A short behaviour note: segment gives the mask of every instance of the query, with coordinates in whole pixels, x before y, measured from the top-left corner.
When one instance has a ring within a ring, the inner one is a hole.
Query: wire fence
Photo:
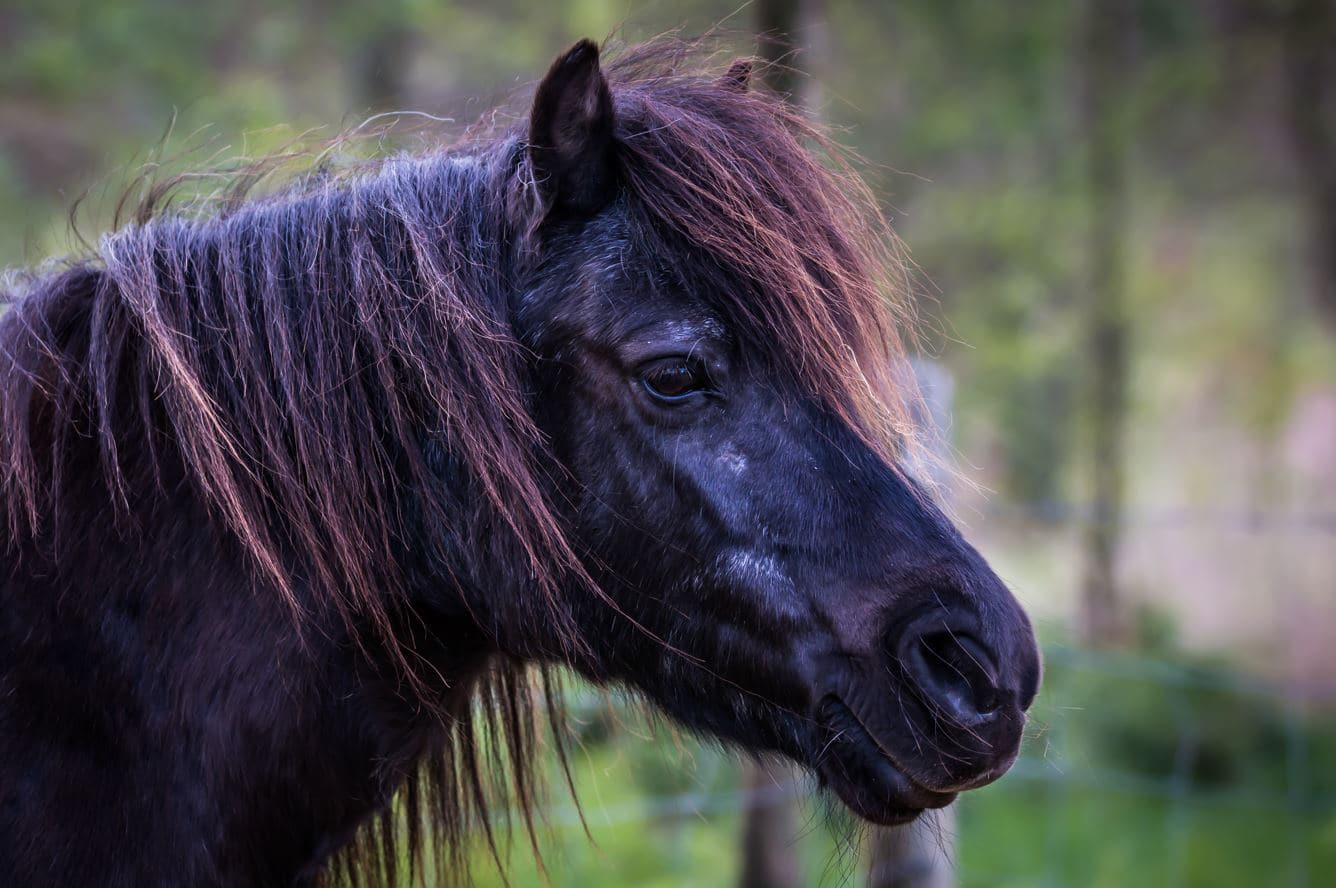
[[[1130,810],[1156,812],[1161,851],[1157,865],[1147,865],[1136,884],[1179,886],[1216,884],[1189,867],[1190,846],[1204,843],[1226,861],[1247,848],[1229,848],[1230,834],[1211,837],[1211,820],[1222,816],[1267,825],[1270,845],[1265,879],[1233,882],[1305,888],[1333,883],[1336,873],[1336,773],[1321,770],[1336,759],[1336,731],[1329,722],[1315,734],[1315,728],[1336,706],[1336,699],[1293,693],[1288,686],[1229,668],[1130,653],[1101,652],[1051,642],[1044,647],[1049,682],[1034,710],[1034,724],[1020,758],[1002,782],[976,794],[1001,796],[982,807],[1010,809],[1017,823],[1038,828],[1009,832],[1022,847],[1011,858],[1030,863],[1001,870],[971,851],[978,830],[995,829],[998,817],[973,811],[972,793],[962,798],[959,823],[950,839],[959,845],[951,878],[959,885],[1032,885],[1050,887],[1133,883],[1095,879],[1098,861],[1089,869],[1071,865],[1069,818],[1076,794],[1088,800],[1150,802]],[[795,776],[759,790],[745,790],[737,776],[737,757],[705,743],[689,750],[696,787],[604,804],[582,798],[582,811],[597,844],[601,832],[618,825],[678,823],[697,830],[737,829],[731,818],[757,806],[784,804],[811,796],[811,780]],[[615,715],[634,724],[638,708],[622,699],[584,693],[571,702],[576,719]],[[842,852],[836,865],[822,864],[815,884],[862,884],[867,865]],[[701,874],[687,858],[677,862],[683,879],[662,884],[727,885],[731,877],[718,868]],[[551,807],[546,821],[557,827],[579,827],[580,813],[572,802]],[[606,742],[624,749],[655,741],[632,728]],[[1127,700],[1151,707],[1128,724]],[[1260,740],[1215,735],[1232,727],[1242,734],[1257,733]],[[1320,763],[1313,757],[1314,738],[1323,746]],[[1249,756],[1275,755],[1279,760],[1259,762]],[[1237,760],[1221,763],[1221,746]],[[609,868],[609,884],[626,884]],[[813,812],[809,809],[804,828],[812,831]],[[1131,743],[1121,754],[1108,746]],[[553,884],[566,885],[558,868]],[[920,884],[909,878],[887,884]]]
[[[1166,886],[1270,885],[1299,888],[1336,884],[1336,683],[1290,681],[1283,668],[1259,669],[1169,645],[1162,650],[1094,650],[1060,633],[1044,642],[1046,681],[1034,708],[1021,756],[1006,777],[996,785],[962,796],[945,835],[928,834],[927,841],[952,851],[947,881],[921,879],[911,871],[872,881],[878,886],[1042,886],[1046,888],[1129,884]],[[811,780],[793,773],[765,787],[747,789],[737,755],[709,744],[636,727],[640,707],[623,699],[584,691],[569,702],[576,721],[621,720],[632,726],[599,741],[616,757],[646,755],[637,748],[659,749],[663,770],[684,769],[688,785],[662,791],[663,774],[610,803],[582,793],[580,811],[570,802],[552,806],[546,820],[560,830],[588,821],[595,844],[605,831],[641,827],[641,841],[652,841],[663,824],[676,824],[665,885],[734,885],[742,820],[752,808],[802,802],[798,821],[805,836],[829,829],[836,837],[809,849],[805,873],[796,885],[869,885],[868,861],[842,844],[838,828],[826,828]],[[1336,513],[1167,510],[1131,514],[1136,528],[1239,528],[1266,535],[1318,534],[1336,541]],[[1077,523],[1085,516],[1078,506],[990,508],[989,521],[1023,516]],[[705,853],[696,832],[732,842],[733,863],[720,867],[716,851]],[[614,859],[604,869],[608,885],[628,884]],[[558,866],[552,884],[587,885],[587,879],[565,882]],[[1328,603],[1336,610],[1336,588]]]
[[[1234,508],[1175,506],[1143,507],[1125,509],[1119,521],[1128,526],[1149,530],[1166,529],[1212,529],[1235,530],[1254,533],[1270,532],[1336,534],[1336,509],[1310,509],[1280,510],[1273,508]],[[1091,505],[1065,501],[1052,500],[1028,502],[990,502],[983,512],[988,520],[1007,520],[1018,519],[1037,523],[1078,526],[1092,523],[1098,516]]]
[[[1158,886],[1169,888],[1336,885],[1336,675],[1317,681],[1289,673],[1284,663],[1265,668],[1187,651],[1172,642],[1120,652],[1079,647],[1060,630],[1044,644],[1046,676],[1019,760],[999,783],[963,796],[949,817],[905,828],[949,858],[947,866],[875,856],[855,852],[841,827],[826,825],[809,780],[789,771],[760,786],[743,779],[739,757],[712,744],[636,726],[640,708],[620,698],[583,692],[569,702],[576,722],[623,721],[630,728],[582,740],[588,782],[580,802],[553,805],[545,819],[558,830],[570,829],[572,848],[585,846],[584,822],[603,849],[589,868],[549,866],[552,885],[722,885],[737,884],[743,819],[755,808],[806,802],[795,842],[805,847],[800,886],[875,884],[876,888]],[[1146,561],[1137,568],[1167,571],[1164,540],[1188,541],[1182,548],[1225,565],[1235,603],[1250,595],[1296,613],[1336,620],[1336,509],[1133,507],[1119,517],[1129,548],[1123,562]],[[985,527],[1034,526],[1063,533],[1087,527],[1097,516],[1087,504],[1055,501],[1023,503],[990,501],[978,510]],[[951,376],[930,361],[915,365],[930,413],[919,419],[944,428],[951,406]],[[1181,594],[1179,575],[1165,575],[1165,597]],[[1266,545],[1249,563],[1240,539]],[[1336,638],[1316,633],[1336,666]],[[660,844],[669,849],[647,867],[641,857]],[[1307,588],[1271,594],[1280,581],[1308,584]],[[619,856],[615,836],[629,829],[626,854]],[[894,844],[873,830],[864,844]],[[571,851],[568,861],[589,860],[585,851]],[[618,767],[625,759],[638,759],[639,767]],[[605,799],[609,784],[622,791]]]

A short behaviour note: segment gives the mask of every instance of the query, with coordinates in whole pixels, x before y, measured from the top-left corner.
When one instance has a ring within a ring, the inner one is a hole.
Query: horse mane
[[[403,568],[406,543],[471,539],[488,550],[479,562],[507,559],[533,592],[528,618],[552,626],[555,655],[580,646],[558,600],[563,584],[589,581],[551,498],[553,463],[525,402],[525,353],[507,324],[507,293],[538,257],[536,194],[522,127],[476,131],[457,147],[299,179],[267,195],[236,199],[212,214],[149,209],[61,269],[11,277],[0,330],[0,492],[11,549],[23,540],[60,539],[63,454],[77,435],[95,439],[107,496],[125,533],[135,533],[136,502],[162,492],[162,466],[174,459],[195,491],[248,554],[257,581],[285,598],[299,628],[313,605],[297,588],[317,590],[316,606],[334,609],[360,643],[383,645],[430,709],[414,652],[394,631],[412,581]],[[698,43],[662,39],[623,51],[606,69],[616,108],[616,162],[627,204],[670,242],[687,245],[726,285],[702,294],[751,348],[786,368],[892,463],[912,435],[903,344],[905,286],[888,227],[852,164],[826,133],[779,99],[720,76]],[[555,731],[560,718],[552,676],[544,669],[535,695],[526,666],[503,660],[477,682],[474,709],[443,722],[440,756],[427,758],[393,804],[345,848],[332,867],[352,882],[389,883],[403,858],[422,877],[424,854],[457,864],[469,829],[479,827],[492,842],[488,806],[502,770],[532,838],[530,756],[537,743],[535,700],[544,700]],[[440,490],[442,460],[449,458],[475,507],[460,515],[460,490]],[[435,828],[453,840],[428,853],[423,831]],[[444,548],[424,555],[437,564],[452,563]]]

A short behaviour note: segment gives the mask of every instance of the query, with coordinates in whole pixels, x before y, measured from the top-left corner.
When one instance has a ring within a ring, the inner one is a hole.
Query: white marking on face
[[[730,573],[740,580],[751,581],[787,582],[788,579],[773,556],[759,555],[741,550],[735,550],[726,556],[727,567]]]
[[[720,467],[736,475],[741,475],[746,471],[748,464],[746,457],[730,444],[726,444],[720,451],[717,460]]]
[[[724,326],[715,317],[706,317],[703,322],[704,329],[707,334],[716,338],[723,338],[726,332]]]
[[[799,616],[802,606],[795,594],[795,584],[776,557],[740,549],[735,549],[721,558],[720,569],[738,587],[760,594],[762,600],[777,614],[787,617]]]
[[[704,338],[707,331],[703,325],[691,320],[669,320],[663,322],[659,330],[668,337],[684,342],[693,342]]]

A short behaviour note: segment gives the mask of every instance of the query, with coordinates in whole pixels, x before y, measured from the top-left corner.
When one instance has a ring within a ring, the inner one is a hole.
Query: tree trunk
[[[956,825],[954,805],[943,809],[925,812],[918,821],[906,826],[874,828],[868,835],[868,888],[949,888],[955,883],[954,864]],[[936,461],[915,471],[930,470],[934,474],[928,478],[944,500],[951,498],[951,474],[945,468],[950,457],[950,449],[946,438],[953,406],[954,380],[950,372],[938,362],[918,357],[913,365],[916,383],[923,397],[913,419],[927,435]]]
[[[740,888],[798,888],[801,884],[799,864],[795,844],[798,833],[791,790],[793,776],[789,768],[778,763],[749,761],[745,768],[745,788],[747,807],[743,838],[743,863],[739,882]]]
[[[1082,627],[1088,642],[1106,645],[1120,640],[1126,628],[1117,582],[1117,557],[1122,528],[1125,479],[1125,432],[1129,354],[1129,320],[1126,302],[1127,171],[1128,113],[1126,85],[1131,77],[1133,28],[1131,0],[1087,0],[1083,51],[1084,83],[1083,112],[1089,143],[1088,189],[1091,206],[1086,341],[1090,375],[1089,408],[1091,510],[1086,523]]]
[[[1289,98],[1289,127],[1295,155],[1299,198],[1306,218],[1308,288],[1317,313],[1332,333],[1336,335],[1336,12],[1334,0],[1292,0],[1283,19],[1282,30]]]
[[[879,828],[869,856],[867,888],[950,888],[954,883],[954,843],[956,824],[954,805],[943,809],[926,812],[915,822],[906,826]]]
[[[761,73],[767,86],[796,105],[812,111],[817,107],[817,82],[812,76],[814,65],[827,50],[827,31],[825,23],[824,0],[761,0],[755,5],[759,52],[764,63]]]
[[[802,0],[759,0],[756,5],[756,16],[760,56],[766,63],[763,74],[767,84],[780,95],[800,103],[799,87],[802,59],[800,50],[796,40]]]
[[[776,790],[791,783],[792,776],[777,765],[749,762],[743,768],[748,802],[742,838],[742,867],[739,883],[743,888],[797,888],[801,884],[798,858],[794,844],[798,830],[791,793]],[[761,73],[769,87],[795,104],[801,104],[805,96],[800,67],[810,61],[799,47],[799,28],[812,21],[818,0],[757,0],[756,21],[760,54],[765,63]]]
[[[383,20],[371,24],[355,55],[355,89],[360,100],[373,112],[402,111],[407,103],[407,79],[413,36],[406,24],[387,13]]]

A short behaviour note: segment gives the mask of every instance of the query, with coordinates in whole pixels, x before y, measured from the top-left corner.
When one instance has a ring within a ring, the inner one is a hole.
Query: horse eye
[[[684,359],[675,358],[658,362],[643,370],[641,376],[643,384],[648,393],[660,400],[673,402],[682,400],[698,392],[706,389],[708,380],[700,367]]]

